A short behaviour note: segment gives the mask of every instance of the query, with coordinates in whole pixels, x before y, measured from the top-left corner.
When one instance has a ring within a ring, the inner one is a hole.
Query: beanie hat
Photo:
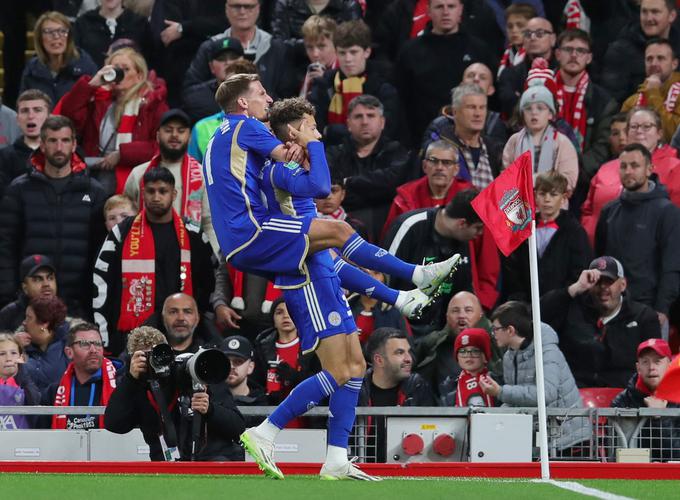
[[[470,346],[476,347],[482,351],[485,355],[487,363],[491,361],[491,353],[490,336],[488,332],[481,328],[469,328],[461,331],[456,337],[454,345],[454,352],[457,357],[459,349]]]
[[[556,111],[555,99],[557,91],[557,86],[554,73],[548,66],[547,60],[541,58],[537,58],[532,61],[532,66],[528,73],[525,83],[525,90],[520,99],[520,110],[524,109],[524,107],[534,103],[541,102],[547,105],[555,115]]]

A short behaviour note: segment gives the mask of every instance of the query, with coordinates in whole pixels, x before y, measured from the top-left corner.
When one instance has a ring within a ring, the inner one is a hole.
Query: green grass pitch
[[[1,473],[0,478],[0,490],[2,498],[18,500],[48,499],[53,500],[140,500],[227,499],[250,500],[268,499],[283,500],[291,499],[300,500],[390,500],[463,499],[526,500],[531,498],[550,499],[563,499],[590,498],[546,484],[533,483],[525,480],[433,478],[389,478],[377,483],[341,481],[323,481],[311,476],[289,476],[283,481],[276,481],[257,476],[156,475],[54,474]],[[659,500],[680,498],[680,481],[581,480],[577,483],[602,491],[637,499]]]

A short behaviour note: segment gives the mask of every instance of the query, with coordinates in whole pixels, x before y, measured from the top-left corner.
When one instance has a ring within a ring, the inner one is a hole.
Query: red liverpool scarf
[[[330,103],[328,113],[328,124],[346,124],[349,104],[353,98],[363,94],[363,86],[366,80],[365,76],[342,78],[339,69],[334,76],[334,88],[335,92]]]
[[[425,29],[430,18],[428,11],[429,0],[418,0],[414,8],[412,19],[412,25],[409,37],[411,39],[420,36]]]
[[[142,101],[142,97],[135,97],[127,102],[124,107],[117,130],[115,149],[119,151],[121,144],[132,142],[134,129],[137,122],[139,111]],[[122,167],[118,164],[115,169],[117,183],[116,194],[122,193],[126,181],[131,169],[127,167]]]
[[[470,375],[467,371],[463,370],[459,376],[457,383],[456,399],[455,406],[458,407],[467,407],[471,397],[477,395],[483,399],[486,407],[494,407],[493,397],[483,392],[479,384],[479,376],[488,374],[488,370],[485,369],[484,371],[477,375]]]
[[[147,220],[143,209],[135,218],[131,228],[123,243],[122,256],[122,286],[120,315],[117,327],[119,331],[127,332],[140,325],[153,313],[155,304],[155,258],[156,249],[151,228]],[[173,222],[180,249],[180,291],[189,295],[193,295],[192,285],[191,256],[189,236],[183,222],[173,209]]]
[[[104,358],[101,370],[102,385],[101,406],[107,406],[110,398],[116,387],[116,368],[110,360]],[[74,364],[70,362],[60,381],[55,399],[54,406],[61,407],[70,406],[71,390],[73,384],[74,370]],[[53,415],[52,420],[52,429],[66,429],[67,419],[67,415]],[[104,429],[104,415],[99,415],[99,427]]]
[[[501,74],[506,68],[516,66],[523,62],[526,56],[526,52],[524,48],[515,49],[514,47],[510,46],[504,51],[501,60],[497,73],[497,79]]]
[[[202,199],[204,187],[201,164],[185,153],[180,170],[182,185],[182,200],[180,216],[197,227],[201,227],[202,209]],[[146,171],[159,166],[161,157],[159,153],[152,157]],[[144,182],[142,177],[140,184],[139,209],[143,211],[143,200]]]
[[[557,91],[556,95],[558,106],[558,116],[564,119],[573,129],[577,137],[580,146],[580,150],[583,151],[587,125],[586,111],[584,105],[585,96],[589,83],[589,77],[588,73],[584,71],[576,86],[575,95],[575,102],[573,110],[567,110],[565,105],[564,88],[564,83],[561,74],[558,70],[556,80]]]
[[[675,82],[669,87],[664,104],[664,108],[668,113],[672,113],[676,106],[678,99],[680,96],[680,82]],[[636,104],[637,107],[644,106],[648,105],[647,99],[643,92],[638,92],[638,98]]]

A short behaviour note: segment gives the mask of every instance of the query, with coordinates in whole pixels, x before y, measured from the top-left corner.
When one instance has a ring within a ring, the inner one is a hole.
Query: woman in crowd
[[[81,76],[95,74],[97,67],[89,55],[75,46],[73,29],[68,18],[59,12],[51,11],[43,14],[39,17],[34,28],[34,42],[36,55],[27,62],[22,75],[20,85],[20,92],[29,89],[37,89],[42,91],[50,97],[53,103],[57,102],[75,83]]]
[[[106,60],[106,64],[92,77],[83,75],[64,97],[61,104],[61,113],[74,121],[83,148],[87,157],[94,158],[87,163],[98,172],[99,179],[110,194],[122,192],[127,177],[134,166],[150,160],[156,149],[156,134],[161,115],[169,109],[166,100],[166,86],[162,79],[149,79],[149,71],[144,57],[132,48],[126,47],[115,51]],[[123,71],[123,80],[107,82],[104,76],[116,68]]]
[[[663,134],[660,116],[655,110],[645,107],[634,107],[628,114],[626,129],[627,139],[627,144],[639,143],[649,150],[652,156],[653,172],[661,183],[665,185],[668,189],[672,200],[676,205],[680,203],[680,180],[677,176],[680,171],[670,175],[680,163],[677,150],[669,145],[662,144],[661,139]],[[605,205],[619,196],[622,190],[619,172],[620,160],[616,158],[602,165],[591,181],[589,190],[586,200],[581,208],[581,222],[588,235],[591,246],[594,242],[595,231],[601,210]]]
[[[59,381],[69,362],[64,352],[66,334],[69,326],[65,321],[67,308],[60,298],[54,297],[50,298],[37,298],[32,300],[26,309],[26,318],[24,322],[24,332],[17,334],[19,341],[24,345],[28,359],[25,365],[30,376],[41,391],[45,389],[51,384]]]
[[[0,406],[36,405],[40,403],[40,393],[23,366],[23,349],[18,339],[14,335],[7,333],[0,333]],[[30,428],[29,417],[21,415],[0,415],[0,431]]]

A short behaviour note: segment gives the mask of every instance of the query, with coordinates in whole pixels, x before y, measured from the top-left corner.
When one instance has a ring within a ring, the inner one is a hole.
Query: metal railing
[[[668,409],[572,408],[568,409],[548,408],[548,436],[551,460],[595,461],[605,462],[616,461],[616,449],[635,448],[649,448],[651,461],[680,461],[680,408]],[[384,433],[387,420],[391,417],[418,418],[422,419],[447,417],[465,419],[474,413],[497,414],[525,414],[533,416],[536,430],[537,408],[454,408],[432,407],[359,407],[351,438],[351,450],[361,462],[375,462],[380,455],[379,448],[382,444],[378,438],[380,433]],[[79,415],[99,415],[104,413],[105,407],[4,406],[0,406],[0,415],[51,415],[56,414]],[[323,427],[328,411],[324,406],[310,410],[305,415],[312,426]],[[238,407],[244,416],[268,416],[275,407]],[[533,456],[537,460],[538,454],[537,448]]]

